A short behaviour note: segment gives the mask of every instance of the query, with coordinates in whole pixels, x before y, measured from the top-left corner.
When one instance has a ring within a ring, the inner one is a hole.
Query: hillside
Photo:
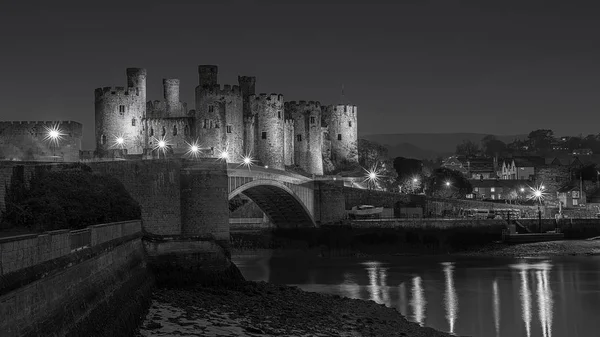
[[[440,156],[444,157],[454,153],[456,146],[466,140],[470,140],[474,142],[479,143],[483,137],[489,134],[469,133],[458,133],[436,134],[416,133],[414,134],[379,134],[361,135],[360,138],[375,142],[384,145],[388,148],[391,157],[396,157],[400,156],[404,157],[420,159],[431,159]],[[511,142],[516,139],[526,139],[527,135],[496,135],[497,139],[507,143]]]

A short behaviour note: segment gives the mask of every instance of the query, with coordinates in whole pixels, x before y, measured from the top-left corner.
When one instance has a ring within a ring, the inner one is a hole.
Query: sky
[[[339,103],[343,84],[346,100],[358,106],[359,134],[472,132],[495,134],[522,134],[540,128],[553,129],[556,135],[599,134],[600,115],[600,5],[590,1],[460,1],[456,0],[374,1],[242,1],[64,1],[23,1],[3,4],[0,13],[0,120],[73,120],[84,124],[84,149],[93,149],[94,111],[94,88],[126,85],[125,71],[126,67],[142,67],[148,70],[147,99],[162,99],[162,78],[180,78],[181,98],[193,109],[198,64],[215,64],[219,66],[219,84],[237,84],[237,75],[257,76],[257,93],[281,93],[287,100],[316,100],[324,104]]]

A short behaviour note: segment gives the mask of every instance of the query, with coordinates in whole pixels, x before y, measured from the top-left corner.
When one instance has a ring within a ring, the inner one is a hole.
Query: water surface
[[[281,257],[250,256],[246,257],[234,257],[234,261],[248,280],[294,285],[306,290],[374,301],[397,309],[410,320],[429,327],[459,335],[478,336],[510,336],[575,337],[600,336],[600,257],[568,257],[539,259],[416,257],[392,257],[380,259],[282,257]]]

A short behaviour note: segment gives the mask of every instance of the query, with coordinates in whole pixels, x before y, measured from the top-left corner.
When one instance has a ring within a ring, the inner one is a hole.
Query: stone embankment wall
[[[565,234],[565,239],[582,239],[600,236],[600,219],[574,219],[570,218],[557,220],[544,218],[542,220],[542,232],[558,229]],[[532,232],[540,232],[539,219],[517,219],[518,223],[529,229]]]
[[[357,221],[340,225],[323,226],[319,228],[265,230],[261,232],[232,232],[232,250],[235,254],[263,249],[268,249],[278,251],[295,250],[310,251],[322,255],[331,255],[343,252],[354,256],[360,254],[446,253],[475,248],[502,239],[502,231],[506,226],[506,222],[502,220],[449,220],[439,219],[407,220],[390,221],[379,220],[367,221]]]
[[[137,220],[93,226],[77,231],[60,230],[41,234],[25,235],[0,239],[0,336],[76,335],[115,335],[132,334],[136,327],[140,313],[147,304],[147,299],[153,285],[153,279],[147,272],[141,236],[141,222]]]

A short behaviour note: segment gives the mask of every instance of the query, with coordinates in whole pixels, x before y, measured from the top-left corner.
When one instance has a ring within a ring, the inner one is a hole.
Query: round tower
[[[297,102],[294,101],[285,103],[285,113],[290,115],[294,122],[295,137],[293,146],[294,150],[294,163],[310,174],[323,175],[322,151],[321,106],[319,102],[309,101],[310,102],[302,101]]]
[[[125,149],[130,154],[142,154],[145,146],[142,121],[146,114],[146,70],[138,68],[127,68],[127,79],[128,87],[105,87],[95,89],[95,128],[96,148],[100,153],[114,149]]]
[[[284,165],[289,166],[294,165],[295,161],[294,160],[294,120],[286,116],[284,124]]]
[[[331,156],[332,162],[336,165],[346,162],[358,163],[358,143],[357,120],[357,107],[353,105],[347,105],[340,104],[327,106],[324,112],[324,121],[327,126],[330,137],[331,147]]]
[[[212,87],[218,84],[218,66],[214,65],[198,65],[199,83],[199,87]]]
[[[268,166],[270,168],[284,170],[284,106],[283,95],[277,94],[272,94],[268,95],[263,93],[259,95],[253,95],[249,96],[251,114],[256,115],[256,152],[254,155],[262,165]]]
[[[226,153],[228,162],[235,162],[240,161],[243,155],[244,124],[243,121],[243,101],[241,91],[239,86],[225,85],[221,88],[218,84],[211,87],[199,85],[196,89],[196,134],[199,139],[201,147],[205,149],[212,149],[212,156],[218,157]]]
[[[238,81],[244,100],[244,114],[247,115],[250,113],[249,108],[249,106],[247,106],[249,96],[251,95],[255,95],[255,87],[256,77],[248,76],[238,76]]]
[[[166,106],[166,117],[172,117],[177,115],[180,111],[180,100],[179,96],[180,92],[180,83],[179,79],[163,79],[163,85],[164,95]]]

